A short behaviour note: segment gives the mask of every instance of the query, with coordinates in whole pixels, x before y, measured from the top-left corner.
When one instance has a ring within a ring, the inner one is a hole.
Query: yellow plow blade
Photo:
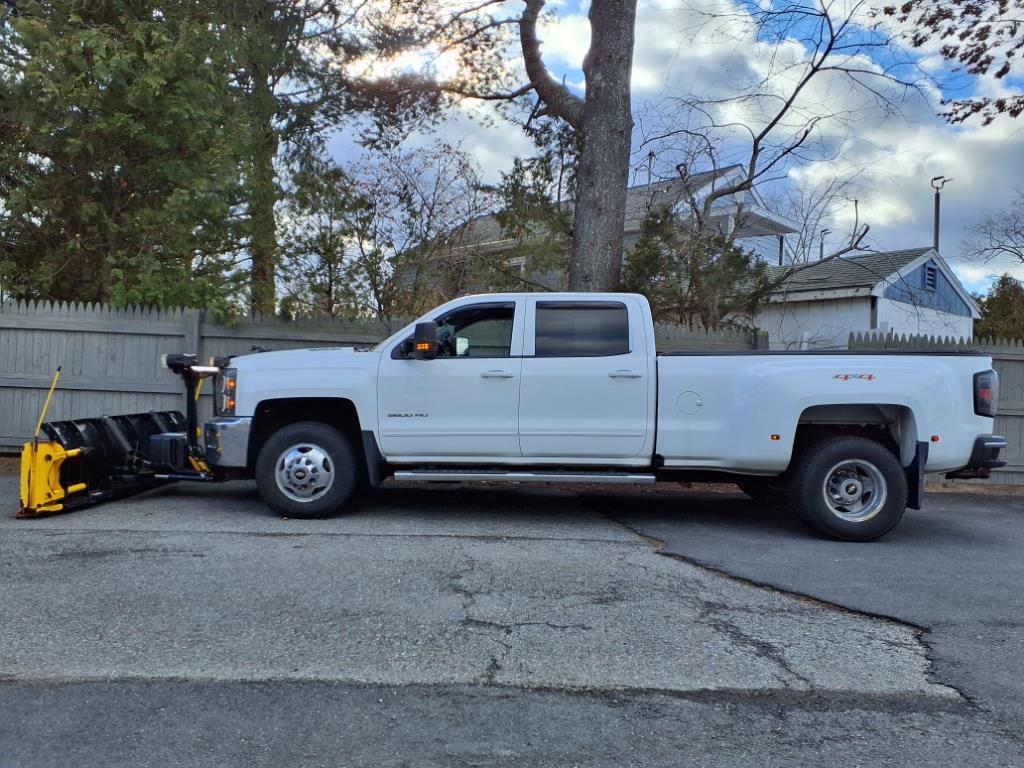
[[[66,460],[78,458],[85,452],[83,448],[66,449],[59,443],[50,441],[42,442],[35,441],[24,444],[21,459],[20,505],[18,517],[38,516],[63,511],[69,500],[69,496],[86,490],[86,483],[77,483],[64,487],[61,483],[61,466]]]

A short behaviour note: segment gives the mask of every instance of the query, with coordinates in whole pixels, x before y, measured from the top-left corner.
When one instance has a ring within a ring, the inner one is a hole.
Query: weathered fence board
[[[288,324],[275,318],[245,318],[232,326],[207,322],[201,310],[160,310],[144,308],[113,309],[94,305],[19,302],[0,305],[0,450],[11,451],[30,437],[55,369],[62,366],[59,394],[54,398],[48,418],[53,420],[152,410],[184,409],[182,384],[179,378],[161,366],[160,357],[169,352],[196,352],[202,360],[215,355],[236,355],[251,351],[254,346],[279,349],[315,346],[358,346],[375,343],[389,335],[381,323],[319,319]],[[210,413],[210,391],[201,399],[200,414]]]

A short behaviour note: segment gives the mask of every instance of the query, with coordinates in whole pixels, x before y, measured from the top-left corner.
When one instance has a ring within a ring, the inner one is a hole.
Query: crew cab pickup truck
[[[657,353],[651,311],[644,296],[628,294],[523,293],[466,296],[444,304],[370,349],[333,348],[255,353],[234,358],[218,378],[217,416],[203,425],[208,462],[213,468],[255,478],[263,500],[280,514],[299,519],[339,513],[359,488],[377,486],[388,476],[400,481],[607,483],[636,484],[688,480],[734,482],[754,498],[785,502],[821,533],[843,540],[871,540],[895,527],[907,507],[920,508],[925,472],[981,477],[997,465],[1006,440],[992,434],[999,382],[988,357],[975,353],[743,352]]]

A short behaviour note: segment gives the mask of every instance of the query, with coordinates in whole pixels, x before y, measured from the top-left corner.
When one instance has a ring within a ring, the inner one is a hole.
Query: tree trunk
[[[586,83],[586,96],[579,130],[582,146],[577,174],[577,187],[568,288],[572,291],[611,291],[621,283],[626,192],[628,181],[632,128],[630,84],[635,32],[636,0],[593,0],[590,9],[591,42],[583,67]]]
[[[275,100],[264,78],[255,83],[256,91],[253,95],[251,176],[249,180],[250,255],[252,263],[250,293],[251,310],[273,315],[276,311],[275,284],[277,259],[276,223],[274,210],[278,197],[275,167],[279,141],[273,122],[275,111]]]

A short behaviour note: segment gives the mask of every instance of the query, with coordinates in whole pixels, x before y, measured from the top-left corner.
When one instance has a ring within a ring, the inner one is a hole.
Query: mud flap
[[[927,463],[930,443],[919,441],[916,446],[915,457],[909,466],[905,467],[908,484],[908,490],[907,507],[913,509],[920,509],[922,505],[925,479],[925,467]]]

